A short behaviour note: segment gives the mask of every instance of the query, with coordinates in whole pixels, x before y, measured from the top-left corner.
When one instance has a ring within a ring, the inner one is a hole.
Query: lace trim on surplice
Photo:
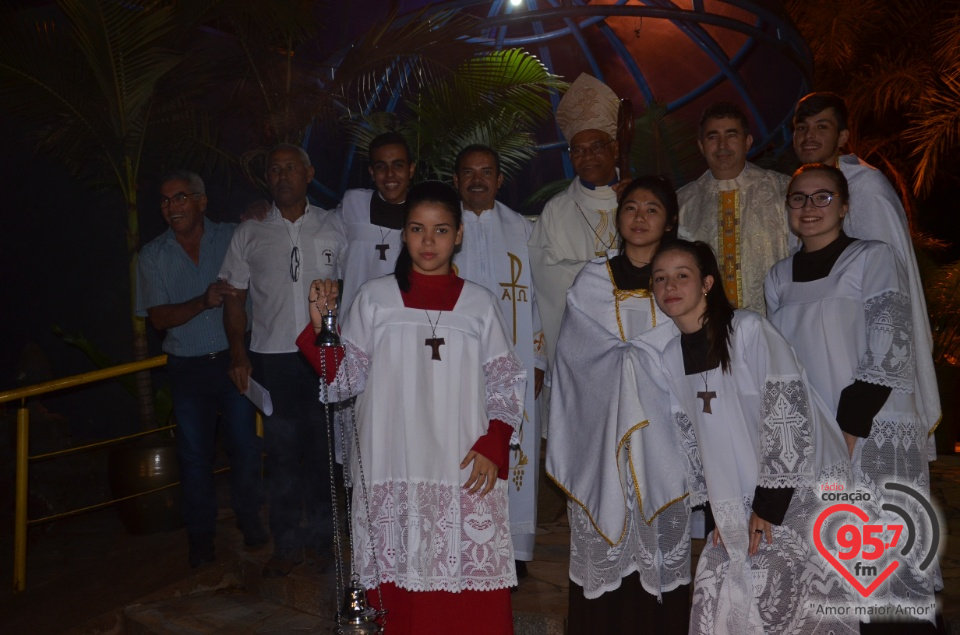
[[[344,357],[339,366],[333,382],[329,386],[326,391],[320,390],[320,399],[322,403],[329,397],[330,402],[341,401],[359,395],[365,388],[370,368],[370,360],[364,351],[346,339],[343,344],[344,348]]]
[[[466,590],[486,591],[509,587],[516,584],[511,536],[507,515],[507,490],[504,482],[499,482],[495,489],[483,497],[469,494],[461,486],[432,482],[389,481],[372,486],[369,508],[376,511],[368,529],[363,513],[354,517],[355,539],[360,561],[357,566],[363,584],[370,588],[378,582],[391,583],[411,591],[439,591],[458,592]]]
[[[676,423],[680,431],[681,444],[687,460],[687,468],[686,472],[687,484],[689,494],[688,505],[694,508],[707,502],[707,491],[702,463],[692,423],[686,413],[681,410],[674,413]]]
[[[494,358],[483,365],[486,388],[486,410],[488,419],[498,419],[518,430],[522,421],[524,406],[525,372],[522,363],[519,358],[512,350],[508,353]]]
[[[861,361],[856,378],[863,381],[891,388],[899,392],[910,393],[914,392],[915,376],[912,312],[909,297],[898,291],[892,290],[881,293],[866,300],[864,306],[867,328],[867,349]]]
[[[801,379],[768,379],[765,383],[762,398],[760,440],[760,459],[757,485],[774,488],[811,486],[814,480],[812,420],[805,386]]]

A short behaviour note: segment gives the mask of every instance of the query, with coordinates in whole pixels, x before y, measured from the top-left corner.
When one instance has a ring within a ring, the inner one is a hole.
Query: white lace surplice
[[[586,263],[569,292],[553,373],[551,401],[551,431],[547,451],[547,471],[573,501],[568,506],[571,529],[570,578],[584,589],[585,598],[593,599],[620,586],[622,578],[638,570],[644,590],[656,597],[690,581],[689,511],[686,502],[684,463],[679,436],[672,419],[668,389],[659,367],[659,341],[654,338],[651,343],[630,341],[666,318],[657,308],[649,291],[616,289],[605,258]]]
[[[736,311],[731,346],[731,371],[723,374],[720,369],[685,376],[679,338],[672,340],[664,352],[665,367],[672,380],[679,403],[677,419],[690,455],[692,504],[702,502],[699,468],[723,544],[713,547],[711,534],[698,562],[691,616],[691,633],[775,633],[856,632],[849,619],[815,614],[811,606],[845,600],[846,592],[837,574],[816,554],[811,533],[817,504],[816,491],[819,481],[847,481],[849,466],[841,433],[819,397],[812,390],[790,346],[768,322],[753,312]],[[749,540],[748,525],[755,488],[762,487],[794,487],[794,495],[783,523],[773,529],[773,545],[762,542],[760,552],[752,558],[747,555]],[[717,392],[708,414],[695,394],[705,389],[704,377],[709,391]]]
[[[921,420],[931,433],[939,422],[941,414],[938,385],[932,358],[932,338],[922,282],[914,250],[908,221],[897,193],[882,172],[860,160],[856,155],[841,155],[838,166],[848,180],[850,195],[850,208],[844,220],[844,230],[850,237],[887,243],[896,251],[906,277],[906,284],[899,288],[910,297],[910,310],[913,326],[912,336],[913,348],[916,352],[915,405]],[[931,460],[935,459],[935,447],[930,443]]]
[[[892,392],[873,422],[869,438],[859,441],[853,456],[853,487],[870,494],[872,498],[859,504],[870,516],[869,524],[901,524],[897,515],[881,509],[881,505],[889,502],[909,511],[917,526],[918,545],[909,552],[906,563],[870,596],[870,602],[908,602],[927,605],[933,601],[934,588],[943,588],[936,560],[924,573],[918,568],[928,551],[932,533],[925,512],[912,497],[882,488],[889,479],[912,488],[929,498],[928,450],[934,444],[916,407],[917,357],[929,353],[915,351],[911,306],[904,269],[890,245],[873,241],[857,241],[845,250],[825,279],[794,284],[791,258],[780,262],[768,275],[767,294],[773,324],[795,345],[799,359],[811,374],[813,386],[835,413],[842,390],[856,379],[891,388]],[[885,569],[886,560],[877,560],[879,570]]]
[[[516,585],[507,506],[507,483],[499,479],[494,490],[482,499],[463,490],[472,466],[462,471],[458,465],[479,437],[487,432],[490,419],[499,419],[515,427],[522,417],[525,371],[507,341],[506,330],[491,293],[467,281],[453,311],[429,311],[438,338],[444,338],[439,361],[431,359],[431,348],[423,343],[433,335],[425,310],[405,308],[393,276],[372,280],[361,289],[344,322],[345,358],[329,391],[343,398],[357,393],[357,422],[363,478],[370,501],[364,501],[358,462],[354,459],[353,527],[358,571],[365,586],[387,581],[413,591],[491,590]],[[366,512],[368,502],[370,512],[369,527]]]

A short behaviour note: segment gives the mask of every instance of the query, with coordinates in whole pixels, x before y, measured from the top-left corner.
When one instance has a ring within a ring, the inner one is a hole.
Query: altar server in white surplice
[[[616,216],[622,246],[614,257],[593,259],[582,268],[569,292],[554,364],[547,471],[569,497],[570,544],[568,634],[641,632],[685,633],[689,624],[691,560],[685,457],[680,436],[671,412],[671,399],[660,366],[659,349],[634,339],[670,318],[657,308],[650,287],[650,262],[660,245],[676,238],[678,207],[676,192],[664,178],[643,175],[625,187]]]
[[[798,102],[793,122],[794,129],[793,140],[794,149],[803,164],[821,163],[838,167],[846,178],[850,195],[849,210],[844,219],[843,231],[852,238],[881,241],[891,245],[896,252],[907,277],[913,327],[913,346],[916,353],[917,384],[916,391],[917,412],[930,431],[940,422],[941,410],[937,381],[932,358],[932,337],[922,283],[912,241],[908,219],[897,193],[883,173],[852,154],[840,154],[849,137],[847,108],[844,100],[836,94],[825,92],[810,93]],[[931,452],[936,450],[931,443]]]
[[[823,482],[849,484],[849,460],[841,432],[828,409],[812,387],[791,346],[765,318],[749,310],[734,310],[724,295],[716,258],[707,244],[678,241],[660,250],[653,263],[653,290],[659,306],[673,321],[649,332],[651,337],[664,328],[674,335],[663,351],[663,367],[676,400],[676,419],[691,447],[691,506],[709,501],[716,523],[699,558],[694,584],[690,633],[707,635],[857,633],[857,620],[846,607],[848,594],[839,575],[814,546],[813,526],[823,504],[818,495]]]
[[[507,324],[515,351],[523,363],[529,377],[536,377],[526,386],[523,421],[511,446],[509,492],[511,530],[519,578],[526,576],[526,562],[533,559],[536,529],[537,494],[541,439],[538,410],[534,402],[539,396],[546,367],[539,313],[531,277],[527,243],[533,224],[495,199],[503,178],[498,153],[488,146],[472,145],[460,150],[455,163],[454,182],[459,192],[463,208],[464,236],[460,251],[454,256],[454,267],[460,277],[486,287],[499,299],[499,305]]]
[[[346,191],[337,212],[343,220],[347,236],[347,243],[343,276],[343,290],[339,305],[346,310],[361,285],[371,279],[392,273],[400,247],[404,204],[416,166],[404,137],[400,133],[391,132],[378,135],[368,147],[369,173],[377,189],[352,189]]]
[[[934,442],[917,410],[917,358],[930,353],[915,350],[907,277],[894,249],[883,242],[852,239],[842,229],[848,206],[849,189],[841,171],[831,165],[813,164],[800,167],[789,186],[787,204],[792,230],[799,235],[803,248],[797,254],[776,264],[765,281],[771,321],[793,345],[814,386],[831,409],[845,435],[852,460],[855,491],[871,495],[858,505],[870,515],[868,523],[888,526],[902,523],[897,514],[881,508],[889,503],[910,511],[915,523],[916,546],[905,557],[889,552],[872,562],[883,572],[894,558],[902,562],[889,581],[869,595],[868,604],[914,605],[927,606],[934,602],[934,590],[943,585],[936,559],[921,569],[934,535],[926,514],[910,496],[883,488],[889,480],[910,487],[930,499],[928,453]],[[903,624],[903,632],[934,632],[932,611],[927,625]],[[893,542],[892,531],[883,540]],[[870,623],[884,620],[873,616]]]
[[[364,477],[353,488],[354,569],[367,589],[371,604],[388,609],[388,632],[400,635],[443,633],[478,635],[513,632],[510,587],[516,584],[507,499],[508,450],[511,432],[521,425],[526,372],[512,348],[496,299],[486,288],[458,277],[451,270],[452,253],[463,237],[460,200],[451,186],[433,181],[411,187],[396,274],[369,281],[360,289],[343,322],[342,347],[319,348],[313,344],[326,308],[336,303],[336,282],[316,280],[311,288],[311,328],[302,333],[297,345],[329,384],[320,397],[329,402],[357,395],[358,454],[353,460],[353,473]]]

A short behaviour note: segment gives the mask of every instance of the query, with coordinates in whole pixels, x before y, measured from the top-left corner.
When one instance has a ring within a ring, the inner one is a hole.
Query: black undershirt
[[[840,429],[847,433],[864,439],[869,436],[874,418],[883,406],[891,393],[892,388],[856,380],[842,390],[836,416]],[[835,264],[846,249],[857,240],[848,236],[841,231],[840,236],[827,246],[814,252],[798,252],[793,257],[793,282],[810,282],[827,277]]]
[[[769,488],[757,486],[755,490],[752,509],[759,517],[775,525],[781,524],[789,506],[793,493],[793,488]],[[719,367],[719,362],[709,363],[709,349],[706,327],[696,332],[688,334],[681,333],[681,347],[684,364],[684,371],[686,375],[698,374]]]
[[[371,198],[370,207],[370,222],[374,225],[393,230],[401,230],[403,224],[404,204],[395,204],[387,202],[381,197],[377,191],[374,191]]]
[[[621,290],[633,290],[642,289],[649,290],[651,276],[652,266],[649,264],[639,267],[634,266],[629,260],[625,254],[619,254],[609,260],[610,267],[616,287]]]

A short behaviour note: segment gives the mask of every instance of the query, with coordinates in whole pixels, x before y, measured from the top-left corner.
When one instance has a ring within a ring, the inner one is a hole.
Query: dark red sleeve
[[[331,347],[319,347],[315,345],[316,336],[312,324],[308,324],[298,337],[296,343],[300,351],[319,375],[324,367],[321,362],[325,362],[326,373],[324,378],[327,384],[331,384],[335,379],[337,370],[344,356],[343,346]]]
[[[513,429],[507,424],[494,418],[489,425],[488,432],[479,438],[471,449],[477,452],[495,463],[498,467],[498,479],[507,480],[509,470],[509,444]]]

